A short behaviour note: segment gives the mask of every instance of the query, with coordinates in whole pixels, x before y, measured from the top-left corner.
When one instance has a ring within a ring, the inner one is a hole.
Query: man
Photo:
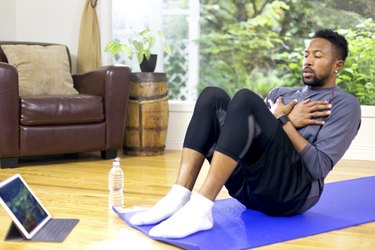
[[[176,182],[166,196],[150,209],[136,214],[130,220],[131,224],[140,225],[161,223],[151,229],[150,235],[158,237],[181,238],[200,231],[212,228],[213,224],[212,208],[216,197],[224,185],[232,196],[248,208],[258,210],[273,216],[287,216],[305,212],[317,203],[323,190],[324,178],[343,155],[356,135],[360,125],[360,106],[355,98],[336,87],[336,76],[343,68],[348,52],[348,45],[345,38],[332,30],[323,30],[316,32],[304,53],[302,68],[302,78],[305,86],[294,88],[276,88],[267,95],[264,102],[254,93],[244,88],[236,93],[232,99],[221,89],[213,87],[205,88],[199,97],[185,137],[180,166]],[[210,169],[199,192],[191,197],[191,192],[205,158],[210,162]]]

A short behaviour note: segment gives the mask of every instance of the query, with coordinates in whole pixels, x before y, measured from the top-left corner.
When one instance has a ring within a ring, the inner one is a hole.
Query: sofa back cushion
[[[66,46],[60,45],[51,45],[45,46],[39,45],[17,44],[6,44],[0,46],[9,64],[15,67],[18,71],[19,85],[19,96],[40,95],[67,95],[78,94],[78,92],[73,86],[73,80],[70,71],[70,58]]]

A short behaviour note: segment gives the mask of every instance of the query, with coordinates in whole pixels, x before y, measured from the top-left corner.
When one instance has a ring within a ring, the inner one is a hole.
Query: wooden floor
[[[111,166],[111,160],[101,160],[98,154],[92,153],[80,154],[78,158],[70,159],[59,157],[33,158],[22,161],[19,168],[11,169],[0,169],[0,181],[16,173],[20,173],[55,218],[77,218],[81,220],[63,243],[6,242],[3,240],[11,221],[4,210],[0,208],[0,249],[25,249],[29,250],[60,249],[91,249],[95,250],[126,249],[176,249],[176,248],[150,239],[128,226],[108,208],[108,172]],[[163,196],[174,182],[177,173],[180,154],[179,151],[167,151],[164,155],[151,157],[139,157],[121,156],[121,164],[125,173],[125,200],[127,209],[136,206],[149,206],[153,204]],[[375,222],[367,224],[304,238],[263,247],[258,249],[357,249],[375,250]],[[340,162],[327,178],[327,182],[337,181],[375,175],[375,162],[367,161],[346,161]],[[208,168],[208,164],[205,164],[196,186],[199,187]],[[225,189],[219,194],[219,198],[225,198],[229,197]]]

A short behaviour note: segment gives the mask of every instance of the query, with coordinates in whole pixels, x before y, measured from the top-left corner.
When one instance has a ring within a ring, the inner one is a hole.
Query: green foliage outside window
[[[346,60],[344,69],[338,74],[337,83],[340,88],[356,96],[362,105],[375,105],[375,22],[374,24],[370,18],[359,25],[354,29],[342,29],[338,30],[339,33],[344,35],[347,39],[349,44],[349,55]],[[274,59],[278,61],[276,71],[283,73],[278,75],[282,86],[295,86],[300,83],[295,80],[301,78],[301,62],[303,58],[303,54],[300,52],[304,49],[301,47],[292,51],[274,55]]]
[[[206,66],[201,68],[200,75],[199,91],[208,86],[220,86],[232,94],[241,88],[249,88],[263,96],[270,90],[277,86],[296,86],[301,84],[301,78],[302,58],[306,40],[318,29],[327,28],[337,30],[346,37],[349,43],[349,53],[344,70],[339,73],[337,82],[339,87],[356,96],[362,105],[375,105],[375,27],[372,1],[330,0],[309,1],[293,0],[286,1],[268,0],[242,1],[233,0],[217,1],[208,0],[201,1],[202,33],[200,43],[201,64]]]
[[[343,30],[342,33],[348,38],[350,46],[350,53],[346,63],[347,65],[339,76],[338,81],[338,85],[350,93],[354,94],[360,102],[362,104],[371,105],[375,105],[375,23],[370,20],[366,20],[364,23],[360,24],[356,30]]]

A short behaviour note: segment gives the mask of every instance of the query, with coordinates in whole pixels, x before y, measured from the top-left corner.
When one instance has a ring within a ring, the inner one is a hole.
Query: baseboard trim
[[[345,154],[343,157],[343,159],[350,160],[360,160],[371,161],[375,161],[375,147],[357,146],[353,146],[349,148],[349,149]]]

